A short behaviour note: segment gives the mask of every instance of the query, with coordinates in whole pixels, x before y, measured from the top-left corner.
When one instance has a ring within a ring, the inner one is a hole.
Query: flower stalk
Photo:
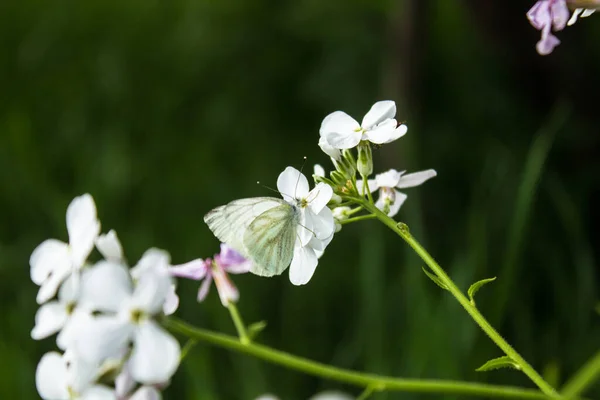
[[[476,396],[490,398],[538,399],[563,398],[559,396],[550,396],[537,390],[520,388],[511,386],[493,385],[460,381],[395,378],[373,374],[363,373],[327,365],[255,343],[243,344],[235,337],[195,327],[171,317],[163,321],[164,326],[172,332],[177,333],[193,339],[253,356],[271,363],[279,365],[315,376],[349,384],[363,388],[372,388],[378,391],[385,391]]]
[[[558,395],[555,389],[545,381],[537,371],[496,331],[479,311],[462,292],[442,268],[424,248],[413,238],[405,224],[399,224],[394,220],[386,215],[373,205],[365,201],[361,200],[359,204],[372,213],[382,222],[400,236],[419,256],[435,274],[472,318],[499,348],[518,365],[523,372],[539,387],[542,392],[551,397],[557,397]]]

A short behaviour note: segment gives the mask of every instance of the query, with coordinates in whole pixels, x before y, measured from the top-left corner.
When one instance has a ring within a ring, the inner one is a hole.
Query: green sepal
[[[423,272],[437,285],[441,288],[445,290],[448,290],[448,287],[434,274],[428,271],[427,270],[425,267],[422,267]]]
[[[250,324],[247,328],[247,334],[250,339],[250,340],[254,340],[266,327],[267,326],[267,322],[263,320],[264,321],[260,321]]]
[[[480,367],[475,370],[479,372],[482,372],[499,369],[504,368],[511,368],[521,370],[521,366],[514,361],[508,356],[503,356],[498,358],[492,359],[488,361]]]
[[[468,295],[470,299],[471,304],[475,306],[474,296],[479,289],[484,285],[495,280],[497,278],[495,277],[491,278],[485,279],[476,282],[469,287],[468,291]]]

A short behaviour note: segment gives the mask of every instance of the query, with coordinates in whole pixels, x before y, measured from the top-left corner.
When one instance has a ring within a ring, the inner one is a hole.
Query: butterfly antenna
[[[315,237],[316,237],[316,233],[312,230],[301,224],[297,224],[307,230]],[[296,234],[298,240],[300,240],[299,236],[300,235]]]
[[[293,197],[287,194],[283,193],[281,193],[277,190],[265,185],[261,184],[260,181],[255,182],[260,186],[275,193],[280,194],[283,196],[286,196],[291,198],[292,200],[293,198]]]
[[[307,158],[305,155],[303,158],[303,162],[300,168],[300,173],[299,173],[297,181],[295,186],[294,193],[294,197],[295,197],[297,190],[297,186],[298,188],[300,178],[302,175],[303,169],[306,163],[307,159]]]

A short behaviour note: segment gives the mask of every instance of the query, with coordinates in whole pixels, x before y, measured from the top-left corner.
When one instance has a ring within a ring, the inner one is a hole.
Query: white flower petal
[[[333,191],[331,187],[325,183],[321,182],[322,183],[317,184],[313,190],[309,192],[306,198],[309,204],[310,209],[317,215],[328,203],[331,199],[333,195]]]
[[[301,244],[303,246],[307,245],[308,243],[314,235],[314,225],[313,220],[316,216],[309,207],[301,210],[297,230],[297,239]]]
[[[369,179],[368,182],[369,187],[369,191],[372,193],[379,189],[379,185],[378,185],[376,180],[374,179]],[[362,195],[363,189],[363,183],[362,179],[356,181],[356,185],[358,193]]]
[[[131,375],[129,369],[126,365],[115,379],[115,389],[116,395],[120,398],[125,398],[134,388],[136,384]]]
[[[67,319],[67,312],[64,304],[54,301],[43,305],[38,310],[35,317],[35,325],[31,333],[31,337],[35,340],[39,340],[47,337],[59,331],[64,325]]]
[[[38,304],[42,304],[54,297],[60,285],[70,274],[72,270],[71,270],[70,266],[61,265],[60,268],[55,268],[52,273],[41,285],[37,295],[36,300]]]
[[[116,397],[115,391],[108,387],[103,385],[94,385],[83,392],[78,400],[117,400],[117,395]]]
[[[394,141],[405,135],[407,132],[407,127],[405,124],[401,124],[393,131],[389,138],[385,143],[389,143]]]
[[[71,264],[68,245],[65,243],[54,239],[50,239],[43,242],[35,248],[30,257],[30,272],[32,281],[37,285],[41,285],[55,269],[64,270],[69,269]]]
[[[331,132],[324,136],[329,144],[333,147],[337,149],[350,149],[356,147],[360,143],[362,136],[362,131],[355,131],[345,134],[335,132]]]
[[[91,312],[80,307],[76,307],[66,321],[56,340],[57,345],[60,349],[65,350],[72,347],[79,334],[93,319]]]
[[[368,140],[373,143],[378,144],[390,143],[393,139],[397,125],[396,120],[392,119],[387,119],[376,126],[372,129],[367,131],[363,134],[363,140]]]
[[[101,316],[95,318],[82,328],[73,343],[75,351],[85,360],[89,362],[100,362],[108,358],[120,356],[126,350],[134,331],[134,327],[129,321],[122,318],[105,316]]]
[[[131,306],[142,310],[151,315],[155,315],[161,311],[169,294],[173,282],[166,268],[162,270],[158,269],[150,270],[140,277],[134,290],[131,300]]]
[[[353,118],[344,112],[340,111],[336,111],[326,116],[322,122],[320,129],[320,135],[325,137],[329,134],[333,132],[343,135],[349,134],[352,132],[357,131],[361,129],[361,127],[357,121]]]
[[[380,188],[381,187],[395,187],[398,183],[404,171],[400,172],[394,169],[390,169],[390,170],[380,174],[377,174],[375,179],[376,181],[376,186]],[[370,181],[369,184],[370,186]]]
[[[156,388],[148,386],[142,386],[127,400],[160,400],[162,397],[160,393]]]
[[[123,265],[108,261],[101,261],[84,274],[82,281],[81,303],[86,306],[95,310],[114,312],[120,310],[124,302],[131,296],[132,290],[131,280],[127,269]]]
[[[72,274],[63,282],[58,292],[58,298],[61,303],[65,304],[70,303],[74,303],[78,301],[81,288],[80,276],[77,274]]]
[[[325,177],[325,172],[324,168],[320,165],[319,164],[315,164],[313,168],[313,174],[316,176],[321,177]]]
[[[395,200],[390,206],[390,208],[387,215],[390,217],[394,217],[399,211],[399,210],[407,198],[407,195],[398,191],[395,191]]]
[[[363,118],[361,125],[364,129],[368,130],[375,126],[388,119],[394,119],[396,112],[396,106],[394,101],[380,101],[375,103]]]
[[[96,238],[95,243],[96,247],[103,256],[107,260],[115,262],[120,262],[124,259],[122,246],[114,230],[110,230],[107,234],[103,234]]]
[[[134,345],[129,362],[129,366],[132,377],[138,382],[145,384],[158,384],[168,381],[177,369],[180,359],[180,347],[178,342],[172,336],[157,325],[154,321],[148,320],[141,324],[136,331],[134,339]]]
[[[66,382],[67,374],[66,366],[61,354],[54,352],[50,352],[43,355],[38,365],[36,371],[36,387],[40,397],[45,400],[56,400],[69,399],[69,395]]]
[[[302,247],[296,246],[294,250],[294,255],[290,267],[289,277],[292,284],[297,285],[303,285],[309,282],[314,273],[318,263],[318,258],[313,249],[309,246]]]
[[[324,207],[313,219],[313,230],[315,234],[315,239],[323,240],[328,237],[334,232],[335,228],[335,224],[333,214],[331,210],[327,207]]]
[[[177,309],[179,305],[179,298],[176,292],[176,284],[171,284],[170,288],[167,294],[165,301],[163,305],[163,313],[166,315],[170,315],[174,313]]]
[[[69,237],[69,243],[71,247],[73,261],[76,267],[82,266],[93,248],[96,239],[100,232],[100,224],[97,218],[96,207],[92,196],[88,194],[83,195],[75,198],[70,204],[67,210],[66,220]]]
[[[278,191],[281,193],[285,200],[292,204],[296,202],[293,200],[305,197],[309,192],[309,184],[307,178],[298,170],[292,167],[288,167],[278,176],[277,183]]]
[[[418,186],[422,184],[429,179],[433,178],[437,175],[436,171],[432,169],[428,169],[430,170],[421,171],[409,174],[404,175],[401,177],[396,185],[392,185],[398,188],[406,188]]]
[[[155,248],[151,248],[146,251],[138,262],[135,267],[132,268],[130,272],[133,278],[137,280],[138,279],[149,271],[154,269],[165,270],[170,266],[170,257],[169,253],[163,250]]]
[[[321,136],[319,140],[318,144],[322,151],[330,157],[337,161],[341,160],[341,151],[338,149],[331,146],[325,137],[326,136]]]

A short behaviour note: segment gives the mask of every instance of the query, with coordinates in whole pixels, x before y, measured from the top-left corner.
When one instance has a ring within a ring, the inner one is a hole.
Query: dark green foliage
[[[274,187],[277,176],[287,165],[299,166],[308,155],[306,170],[329,162],[316,145],[321,118],[339,108],[359,119],[377,99],[393,99],[398,103],[398,119],[408,121],[408,136],[373,152],[376,173],[391,168],[414,171],[435,167],[439,176],[419,188],[407,190],[409,198],[398,215],[464,291],[481,276],[498,276],[498,282],[477,294],[477,307],[536,369],[548,371],[560,384],[600,347],[597,276],[600,169],[600,143],[597,95],[600,91],[600,17],[595,15],[560,33],[561,44],[549,58],[536,55],[534,47],[539,35],[524,18],[530,2],[384,1],[206,1],[186,0],[74,1],[8,0],[0,2],[0,377],[0,399],[35,399],[34,370],[42,353],[54,347],[53,339],[35,342],[29,338],[36,310],[35,287],[29,279],[28,255],[42,240],[51,237],[67,240],[63,217],[70,199],[87,191],[95,197],[104,231],[116,229],[132,264],[151,245],[169,250],[175,264],[218,252],[218,243],[201,220],[206,211],[237,198],[272,195],[254,182]],[[233,277],[241,292],[240,311],[246,321],[267,321],[259,342],[338,366],[398,376],[463,379],[533,386],[519,371],[474,372],[476,368],[499,353],[449,294],[432,284],[420,270],[423,263],[392,232],[372,220],[344,227],[327,250],[312,281],[304,287],[292,287],[286,275],[268,280],[250,275]],[[191,350],[166,395],[167,399],[250,399],[269,391],[286,400],[304,399],[322,389],[358,390],[317,379],[199,343]],[[182,304],[178,316],[204,327],[234,334],[234,328],[214,289],[204,304],[195,303],[196,282],[180,282]],[[379,393],[373,399],[413,399],[427,396]],[[598,387],[588,397],[599,398]]]

